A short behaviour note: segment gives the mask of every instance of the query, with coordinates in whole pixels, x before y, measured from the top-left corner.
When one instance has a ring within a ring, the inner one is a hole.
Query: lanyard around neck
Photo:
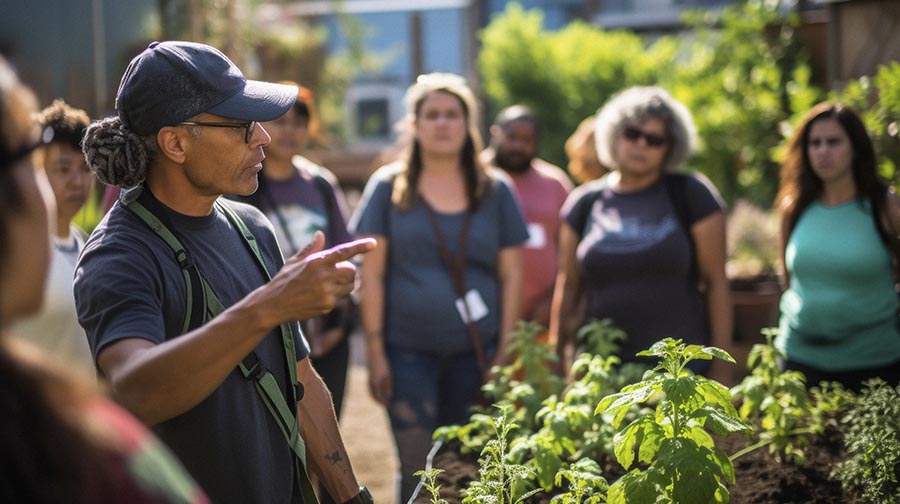
[[[472,214],[467,208],[465,215],[455,256],[451,256],[447,243],[438,223],[436,213],[429,203],[420,194],[420,198],[426,211],[429,221],[438,244],[442,259],[444,264],[451,276],[457,296],[464,297],[465,293],[464,276],[464,270],[467,238]]]
[[[472,319],[466,299],[464,272],[467,239],[472,215],[472,211],[467,208],[465,214],[455,258],[451,255],[444,236],[437,221],[436,213],[422,195],[418,196],[422,202],[437,241],[443,262],[450,275],[457,298],[461,300],[466,310],[466,326],[479,366],[483,372],[487,372],[487,363],[476,326]]]

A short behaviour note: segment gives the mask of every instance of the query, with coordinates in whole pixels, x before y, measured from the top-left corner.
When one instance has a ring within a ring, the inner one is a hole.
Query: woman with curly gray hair
[[[566,223],[561,229],[559,270],[551,321],[551,334],[556,340],[564,371],[574,358],[574,329],[586,320],[609,318],[628,335],[621,352],[622,361],[637,361],[635,354],[665,336],[680,339],[689,344],[709,344],[729,349],[733,322],[725,269],[725,218],[722,203],[714,187],[701,175],[675,173],[694,150],[696,131],[688,109],[659,87],[631,87],[612,97],[597,115],[595,134],[599,161],[612,170],[608,175],[574,189],[561,211]],[[696,368],[722,381],[730,381],[726,371],[715,363],[711,369]],[[582,293],[587,295],[585,318],[572,317]]]

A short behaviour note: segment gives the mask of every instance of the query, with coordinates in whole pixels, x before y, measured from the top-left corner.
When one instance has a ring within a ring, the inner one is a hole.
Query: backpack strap
[[[691,220],[690,203],[687,193],[687,186],[689,175],[677,173],[665,173],[663,176],[664,185],[671,201],[679,224],[688,239],[691,262],[689,272],[689,277],[693,283],[698,283],[699,277],[696,250],[696,245],[691,230]]]
[[[173,252],[182,272],[185,282],[187,303],[182,333],[202,325],[224,311],[223,305],[199,270],[187,251],[170,228],[164,224],[165,216],[160,212],[158,216],[138,201],[136,195],[122,198],[122,202],[163,240]],[[299,433],[299,425],[294,412],[296,408],[290,408],[275,378],[269,369],[265,368],[255,351],[251,351],[238,365],[241,374],[254,384],[260,398],[283,434],[298,463],[295,465],[305,504],[314,504],[318,502],[312,487],[307,471],[305,443]],[[257,261],[267,280],[272,279],[254,236],[231,207],[220,198],[214,206],[222,211],[239,231],[246,244]],[[303,397],[303,389],[297,378],[293,332],[289,324],[281,324],[280,329],[292,387],[289,393],[294,404]]]

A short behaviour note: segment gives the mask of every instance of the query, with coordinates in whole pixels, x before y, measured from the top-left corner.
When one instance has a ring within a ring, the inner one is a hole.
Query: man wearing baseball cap
[[[221,194],[253,194],[269,136],[259,122],[276,119],[293,105],[298,91],[294,87],[248,80],[226,56],[211,46],[186,42],[155,42],[130,62],[120,83],[116,101],[117,115],[90,125],[82,145],[89,165],[102,181],[127,189],[90,237],[76,267],[75,294],[79,319],[87,334],[100,375],[108,381],[115,398],[156,431],[170,446],[215,503],[315,503],[307,474],[315,473],[336,502],[372,502],[367,490],[357,484],[341,438],[328,391],[307,360],[308,347],[296,322],[326,313],[354,287],[355,270],[348,260],[375,247],[371,240],[360,240],[322,251],[325,238],[320,233],[308,248],[283,261],[269,222],[254,208],[220,198]]]

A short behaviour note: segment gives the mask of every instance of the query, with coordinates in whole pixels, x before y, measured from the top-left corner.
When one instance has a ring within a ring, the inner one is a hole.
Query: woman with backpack
[[[566,224],[561,227],[559,269],[551,321],[551,336],[556,338],[563,373],[569,369],[575,356],[575,331],[587,320],[609,318],[628,335],[619,355],[624,362],[639,361],[635,354],[667,336],[691,344],[712,345],[728,350],[731,342],[732,316],[728,282],[725,272],[725,217],[722,203],[713,185],[701,175],[677,173],[695,146],[695,129],[689,110],[659,87],[631,87],[612,97],[597,114],[595,133],[599,162],[612,172],[573,190],[561,212]],[[709,361],[698,361],[696,369],[726,383],[731,379],[725,362],[716,360],[708,370]],[[585,316],[575,315],[582,295],[587,295]]]

